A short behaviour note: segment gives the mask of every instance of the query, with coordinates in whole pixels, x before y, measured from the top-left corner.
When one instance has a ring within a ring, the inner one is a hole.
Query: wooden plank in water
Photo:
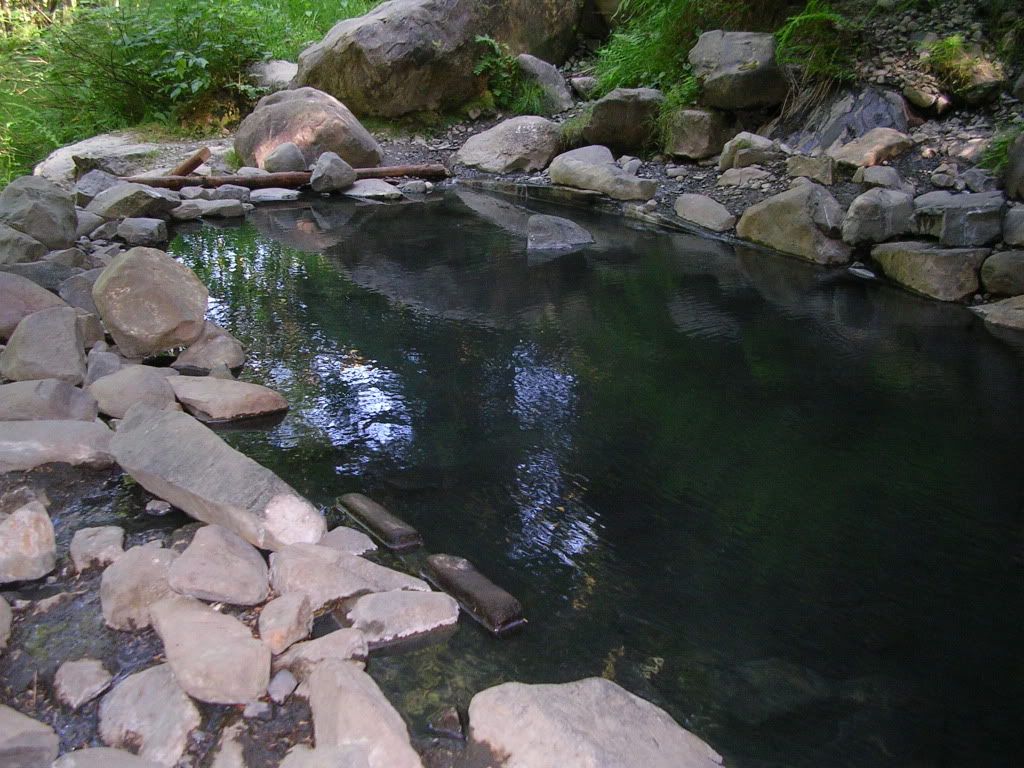
[[[423,575],[434,584],[454,597],[470,615],[495,635],[504,635],[526,624],[521,602],[478,571],[474,565],[464,558],[442,554],[436,554],[427,557],[427,569]]]
[[[420,533],[378,503],[361,494],[352,493],[339,497],[336,506],[339,510],[347,512],[374,537],[390,550],[400,552],[421,547],[423,542]]]

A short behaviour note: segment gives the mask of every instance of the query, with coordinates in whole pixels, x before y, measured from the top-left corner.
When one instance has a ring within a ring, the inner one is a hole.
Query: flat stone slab
[[[67,382],[56,379],[16,382],[0,386],[0,421],[45,420],[74,420],[90,422],[95,421],[98,414],[97,403],[93,397]]]
[[[454,597],[470,615],[494,634],[500,635],[521,627],[526,623],[521,603],[512,595],[495,584],[480,572],[467,559],[443,554],[436,554],[427,558],[426,576],[429,580]]]
[[[361,494],[346,494],[338,499],[336,508],[349,514],[390,550],[400,552],[411,550],[422,546],[422,538],[416,530],[378,503]]]
[[[109,746],[135,749],[142,758],[170,768],[175,766],[186,750],[190,733],[201,724],[200,712],[176,682],[169,665],[162,664],[131,675],[120,682],[101,702],[99,729],[101,739]]]
[[[249,201],[254,204],[283,202],[299,200],[299,191],[280,188],[265,188],[252,190]]]
[[[972,311],[982,318],[986,323],[996,328],[1020,333],[1024,339],[1024,295],[984,305],[972,307]]]
[[[101,412],[113,418],[123,418],[129,408],[138,402],[160,410],[172,407],[175,402],[175,393],[166,374],[167,370],[144,365],[130,365],[111,374],[100,378],[88,386],[88,392],[96,401]]]
[[[504,756],[505,764],[537,768],[561,768],[565,766],[614,766],[618,768],[716,768],[722,764],[722,757],[700,738],[681,727],[663,710],[601,677],[560,685],[531,685],[508,683],[480,692],[473,697],[469,709],[470,730],[467,763],[495,755]]]
[[[138,630],[149,626],[151,621],[150,610],[151,606],[173,594],[167,582],[170,566],[178,556],[177,552],[150,544],[129,549],[104,571],[100,587],[101,608],[106,624],[112,628],[122,630]]]
[[[368,646],[366,637],[360,630],[345,628],[334,631],[316,639],[295,644],[285,653],[274,660],[272,671],[289,670],[301,681],[305,680],[317,665],[326,660],[341,661],[362,666],[368,655]]]
[[[114,562],[124,554],[123,545],[125,533],[124,529],[118,526],[105,526],[80,529],[74,533],[70,547],[70,554],[76,570],[80,573],[93,567],[104,567]]]
[[[357,181],[341,194],[353,198],[383,201],[403,199],[404,195],[397,187],[379,179],[362,179]]]
[[[58,737],[51,727],[26,716],[6,705],[0,704],[0,764],[6,768],[46,768],[56,759],[59,749]]]
[[[54,681],[54,689],[61,702],[74,710],[95,698],[108,688],[113,678],[100,661],[92,659],[64,662],[57,670]]]
[[[106,747],[82,749],[67,753],[61,757],[53,764],[53,768],[160,768],[160,763],[144,759],[129,752]]]
[[[397,591],[366,595],[357,599],[346,615],[354,628],[362,631],[371,650],[454,625],[458,622],[459,610],[457,600],[442,592],[408,592]]]
[[[984,248],[945,248],[929,243],[911,241],[878,245],[872,251],[872,256],[889,278],[913,292],[943,301],[962,301],[980,290],[979,269],[991,251]]]
[[[170,379],[169,383],[178,399],[190,414],[203,421],[212,422],[221,422],[279,414],[288,410],[288,402],[282,395],[266,387],[246,382],[206,377],[181,376]]]
[[[338,526],[325,534],[318,544],[322,546],[356,555],[360,555],[377,550],[377,546],[370,537],[361,531],[343,526]]]
[[[421,580],[347,553],[316,545],[295,544],[271,554],[271,585],[278,594],[297,592],[308,594],[314,611],[320,610],[324,606],[366,593],[397,590],[430,591],[429,586]]]
[[[237,619],[220,613],[192,598],[173,597],[162,601],[151,608],[153,627],[163,642],[168,663],[178,683],[184,691],[197,700],[218,704],[245,704],[258,698],[264,693],[269,682],[271,655],[266,645],[253,637],[249,629]]]
[[[223,602],[233,605],[255,605],[264,602],[269,591],[268,568],[261,554],[251,545],[236,534],[219,526],[206,526],[197,531],[187,549],[169,566],[168,581],[170,588],[180,594],[212,602]]]
[[[78,466],[83,465],[99,468],[111,466],[114,462],[110,447],[113,434],[105,425],[94,422],[41,420],[35,421],[0,422],[0,472],[27,470],[49,463],[65,463]]]

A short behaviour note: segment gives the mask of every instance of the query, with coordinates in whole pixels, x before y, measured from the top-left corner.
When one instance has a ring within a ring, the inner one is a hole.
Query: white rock
[[[104,527],[83,528],[75,532],[70,547],[70,555],[77,571],[82,572],[92,567],[104,567],[114,562],[123,554],[124,529],[118,526],[102,526]]]
[[[369,768],[368,755],[368,746],[360,744],[354,744],[341,747],[318,747],[314,749],[303,745],[297,745],[291,748],[278,768]]]
[[[273,667],[275,672],[286,669],[293,673],[299,681],[304,681],[318,665],[327,660],[341,661],[361,667],[368,653],[368,648],[365,635],[357,629],[346,628],[334,631],[317,639],[295,644],[285,653],[274,660]]]
[[[129,549],[103,572],[100,589],[101,607],[106,624],[112,628],[123,630],[137,630],[150,626],[150,606],[173,594],[167,582],[170,565],[179,556],[176,552],[150,544]]]
[[[107,467],[114,463],[109,444],[114,434],[104,425],[96,422],[70,421],[20,421],[16,422],[0,422],[0,472],[27,470],[49,463],[64,463],[97,467]]]
[[[31,501],[0,521],[0,584],[42,578],[54,569],[56,561],[56,548],[54,528],[44,505],[38,501]]]
[[[235,533],[219,526],[212,525],[201,528],[186,549],[170,566],[168,580],[171,589],[180,594],[213,602],[223,602],[234,605],[255,605],[265,601],[269,588],[267,566],[259,552]]]
[[[363,632],[371,649],[400,640],[456,624],[459,616],[459,607],[457,601],[443,592],[410,592],[395,591],[366,595],[359,598],[348,612],[348,619],[353,627]]]
[[[90,422],[94,421],[98,414],[97,404],[92,396],[66,382],[53,379],[44,379],[0,385],[0,421],[43,420],[76,420]]]
[[[281,704],[285,702],[298,685],[298,681],[292,673],[288,669],[283,669],[276,673],[268,686],[268,694],[275,703]]]
[[[140,757],[168,767],[175,766],[187,747],[189,734],[201,724],[200,712],[177,684],[169,666],[162,664],[127,677],[105,696],[100,707],[99,733],[103,741],[110,746],[137,749]]]
[[[243,747],[240,737],[244,730],[244,726],[237,722],[222,731],[217,750],[210,768],[247,768]]]
[[[686,221],[715,232],[725,232],[730,231],[734,228],[737,218],[730,213],[726,207],[709,197],[697,194],[683,194],[677,198],[674,207],[677,216]]]
[[[59,749],[58,737],[51,727],[26,716],[5,705],[0,704],[0,766],[7,768],[46,768],[56,759]]]
[[[380,179],[362,179],[357,181],[342,194],[347,196],[361,199],[382,200],[396,200],[404,197],[400,190],[394,186]]]
[[[281,596],[266,604],[260,614],[258,627],[260,636],[274,655],[278,655],[295,643],[307,637],[311,633],[314,616],[309,596],[303,592],[293,592]]]
[[[53,768],[159,768],[160,764],[137,756],[129,752],[107,747],[81,749],[67,753],[61,757],[53,764]]]
[[[280,188],[265,188],[252,190],[250,197],[250,202],[254,204],[282,202],[298,200],[299,196],[299,191]]]
[[[73,710],[92,700],[108,688],[112,680],[112,676],[104,667],[100,661],[92,659],[81,659],[83,660],[64,662],[57,670],[54,681],[54,689],[60,701]]]
[[[322,539],[318,542],[319,546],[327,547],[333,549],[355,555],[359,555],[377,550],[377,546],[370,537],[361,531],[343,526],[339,526],[326,533]]]

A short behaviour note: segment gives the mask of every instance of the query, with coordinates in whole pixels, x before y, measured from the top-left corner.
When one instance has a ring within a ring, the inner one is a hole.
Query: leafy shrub
[[[859,35],[859,28],[846,17],[836,12],[823,0],[809,0],[800,13],[789,18],[776,33],[778,62],[796,68],[801,74],[801,86],[811,82],[830,84],[850,81],[855,78],[855,58]]]
[[[983,154],[980,165],[998,174],[1002,174],[1008,162],[1010,148],[1016,139],[1024,133],[1024,126],[1016,125],[1000,130],[992,140]]]
[[[976,59],[967,52],[963,37],[959,35],[952,35],[929,45],[926,50],[926,66],[947,86],[954,90],[969,86]]]
[[[549,99],[541,86],[535,82],[523,77],[517,59],[509,51],[508,47],[489,36],[476,36],[476,42],[482,46],[484,51],[474,69],[476,75],[486,77],[488,90],[496,108],[520,115],[541,115],[550,113],[551,109]]]

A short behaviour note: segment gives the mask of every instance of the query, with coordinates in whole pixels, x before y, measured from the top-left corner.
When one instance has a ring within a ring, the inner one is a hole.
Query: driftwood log
[[[255,189],[272,188],[297,188],[310,184],[311,172],[273,173],[255,176],[230,175],[214,176],[191,176],[178,174],[166,176],[135,176],[122,179],[124,181],[141,184],[153,187],[177,190],[187,186],[196,186],[214,188],[229,184]],[[358,179],[413,177],[427,179],[443,179],[448,177],[448,170],[441,164],[385,166],[375,168],[355,169]]]
[[[211,150],[207,147],[202,147],[191,156],[182,162],[170,172],[169,176],[186,176],[190,174],[211,157]]]

